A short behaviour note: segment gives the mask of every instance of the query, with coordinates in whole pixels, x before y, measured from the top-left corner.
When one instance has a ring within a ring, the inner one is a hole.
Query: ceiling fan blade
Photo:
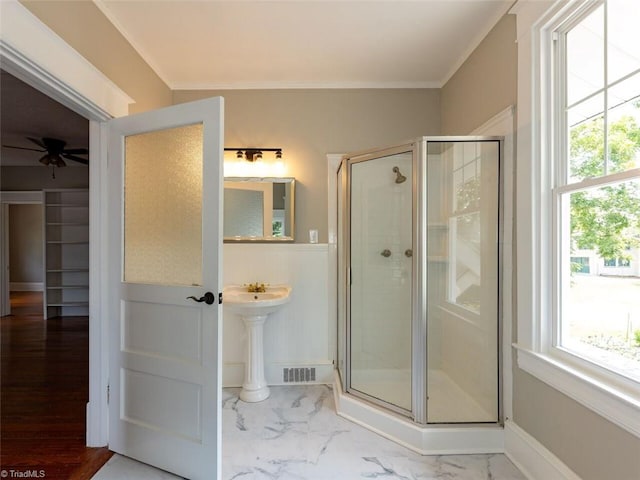
[[[88,159],[83,158],[75,156],[76,155],[70,155],[66,153],[63,153],[62,156],[67,159],[75,161],[83,164],[88,165],[89,163]]]
[[[48,150],[46,145],[40,140],[32,137],[25,137],[29,140],[42,148],[46,150]]]
[[[44,150],[38,149],[30,148],[14,146],[6,145],[2,145],[2,147],[15,149],[19,149],[32,151],[43,152],[47,150],[45,148]]]
[[[67,149],[63,150],[62,154],[87,154],[89,153],[88,149],[84,148],[78,148],[74,149]]]

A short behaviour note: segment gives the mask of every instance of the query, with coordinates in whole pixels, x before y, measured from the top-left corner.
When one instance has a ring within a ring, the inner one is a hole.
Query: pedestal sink
[[[245,378],[240,395],[240,399],[246,402],[259,402],[269,397],[270,392],[265,379],[264,368],[263,339],[263,328],[268,315],[278,310],[290,300],[291,287],[284,285],[267,286],[264,292],[248,292],[246,286],[232,285],[224,288],[223,292],[224,304],[230,312],[240,315],[245,325],[248,337],[245,368]]]

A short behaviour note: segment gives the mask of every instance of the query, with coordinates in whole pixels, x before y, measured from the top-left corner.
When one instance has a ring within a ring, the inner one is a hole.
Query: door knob
[[[186,299],[191,299],[199,303],[205,302],[208,305],[212,305],[215,301],[215,295],[211,292],[207,292],[199,299],[194,296],[190,296]]]
[[[385,249],[379,254],[386,258],[387,258],[391,256],[391,251],[389,249]]]

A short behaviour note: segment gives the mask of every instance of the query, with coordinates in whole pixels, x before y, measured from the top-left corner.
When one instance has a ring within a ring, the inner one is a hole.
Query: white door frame
[[[106,242],[107,199],[106,192],[106,128],[103,122],[110,118],[126,115],[132,99],[96,68],[16,0],[3,0],[0,4],[0,56],[2,69],[61,103],[90,121],[89,140],[90,157],[92,161],[90,172],[90,282],[89,335],[89,402],[87,406],[87,431],[86,442],[88,446],[105,446],[108,442],[108,410],[107,405],[108,361],[107,338],[108,324],[106,315],[107,283],[103,273],[108,265]]]

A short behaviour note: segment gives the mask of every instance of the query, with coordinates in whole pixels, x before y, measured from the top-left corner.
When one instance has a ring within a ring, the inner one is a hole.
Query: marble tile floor
[[[223,389],[222,420],[222,480],[268,479],[273,480],[326,480],[379,479],[425,480],[429,479],[464,480],[525,480],[524,476],[503,454],[472,455],[422,456],[336,415],[331,387],[322,385],[271,387],[271,398],[259,403],[247,404],[238,399],[239,388]],[[115,454],[110,461],[94,476],[92,480],[170,480],[178,477]]]

